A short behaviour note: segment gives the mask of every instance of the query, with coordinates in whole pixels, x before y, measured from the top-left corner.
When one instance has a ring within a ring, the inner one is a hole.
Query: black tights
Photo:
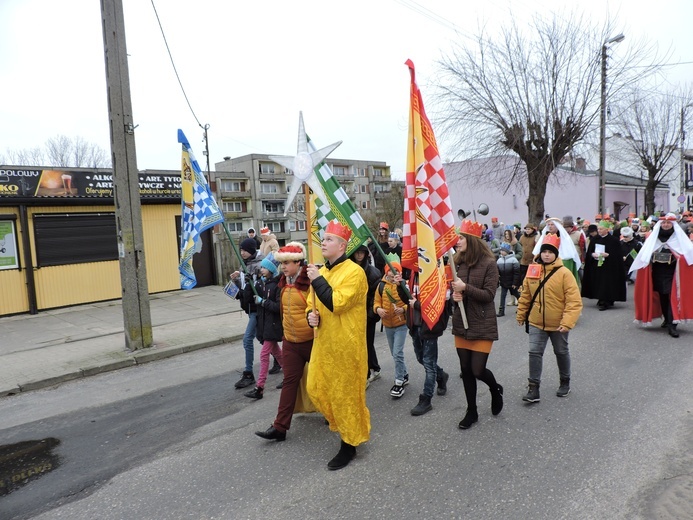
[[[487,384],[492,391],[496,391],[498,387],[496,380],[493,374],[486,366],[489,354],[461,348],[456,349],[460,361],[460,365],[467,403],[468,410],[476,410],[477,378]]]

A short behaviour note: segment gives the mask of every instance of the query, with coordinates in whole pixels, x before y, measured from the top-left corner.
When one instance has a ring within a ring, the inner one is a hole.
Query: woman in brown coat
[[[503,407],[503,387],[497,383],[493,374],[486,366],[493,341],[498,340],[498,333],[494,300],[498,285],[499,275],[494,255],[482,241],[481,225],[475,222],[464,220],[460,229],[461,233],[457,246],[454,261],[458,268],[458,279],[453,282],[453,301],[462,303],[467,316],[468,328],[464,328],[460,305],[455,306],[453,314],[453,332],[456,348],[460,363],[467,404],[467,410],[465,416],[459,424],[459,428],[467,429],[478,420],[476,400],[477,386],[476,379],[481,380],[489,386],[492,399],[491,407],[493,415],[498,415]]]

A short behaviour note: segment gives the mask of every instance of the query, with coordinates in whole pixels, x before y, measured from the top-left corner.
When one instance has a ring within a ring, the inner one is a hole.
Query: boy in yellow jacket
[[[406,303],[401,300],[398,294],[397,285],[394,281],[394,274],[386,263],[385,268],[385,273],[375,293],[373,308],[374,312],[378,314],[382,320],[388,342],[395,365],[395,379],[394,384],[390,391],[390,395],[394,398],[399,398],[404,395],[405,387],[409,382],[409,377],[404,358],[404,345],[408,330],[406,323]],[[390,253],[387,257],[394,269],[401,274],[402,270],[398,255]]]
[[[533,403],[540,402],[539,388],[541,379],[543,356],[548,340],[550,339],[557,359],[561,385],[555,395],[565,397],[570,391],[571,362],[568,346],[568,333],[576,325],[582,309],[582,300],[576,280],[570,271],[564,267],[558,255],[560,240],[560,236],[547,234],[534,264],[530,265],[525,278],[516,316],[518,324],[522,326],[528,320],[529,344],[529,388],[522,401]]]

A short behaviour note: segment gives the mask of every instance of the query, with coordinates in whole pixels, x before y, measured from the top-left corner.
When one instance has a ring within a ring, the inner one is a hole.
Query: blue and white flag
[[[223,214],[220,210],[213,196],[197,162],[188,141],[181,129],[178,129],[178,142],[182,144],[181,186],[182,198],[180,258],[179,268],[182,289],[192,289],[197,283],[192,264],[192,256],[201,250],[202,244],[200,238],[201,233],[213,226],[224,221]]]

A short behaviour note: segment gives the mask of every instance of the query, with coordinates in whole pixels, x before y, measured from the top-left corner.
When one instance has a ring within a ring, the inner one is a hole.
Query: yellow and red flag
[[[410,70],[411,80],[410,108],[404,206],[402,256],[402,266],[419,274],[418,295],[423,319],[429,328],[433,327],[442,314],[445,303],[447,285],[442,258],[458,241],[454,226],[454,220],[447,183],[432,127],[425,113],[421,92],[416,84],[414,64],[410,59],[406,63]]]

